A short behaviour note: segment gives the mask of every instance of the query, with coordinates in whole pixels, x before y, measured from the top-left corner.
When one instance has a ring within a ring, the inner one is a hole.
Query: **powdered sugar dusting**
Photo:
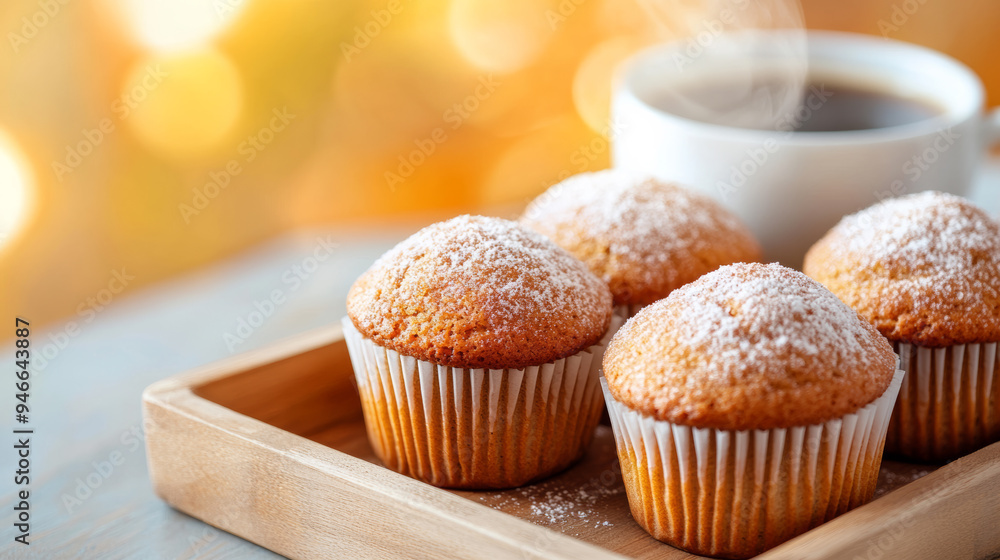
[[[661,181],[651,176],[632,174],[617,169],[575,175],[549,189],[529,205],[522,218],[523,222],[552,238],[558,244],[594,266],[595,259],[582,254],[596,249],[605,252],[609,260],[623,263],[620,267],[603,265],[596,272],[610,282],[618,269],[624,268],[631,274],[641,273],[645,284],[664,283],[668,288],[660,297],[678,284],[678,276],[684,273],[684,266],[676,266],[688,256],[707,250],[720,251],[731,245],[739,256],[708,268],[740,260],[754,260],[758,249],[748,231],[736,217],[709,198],[679,186]]]
[[[596,429],[591,447],[581,462],[560,474],[528,486],[492,492],[471,492],[466,495],[485,505],[543,526],[598,543],[605,530],[612,531],[619,520],[629,519],[626,493],[617,459],[615,439],[610,425],[599,425]]]
[[[592,493],[592,489],[581,487],[573,489],[550,490],[540,495],[527,491],[522,491],[523,503],[527,504],[532,520],[540,523],[552,525],[566,522],[570,520],[583,522],[589,526],[592,522],[596,526],[611,526],[610,522],[600,519],[601,513],[594,509],[600,496],[619,494],[621,489],[597,488],[601,493]]]
[[[845,218],[831,232],[839,241],[830,245],[831,254],[868,270],[891,270],[897,291],[915,299],[916,305],[925,307],[958,303],[964,305],[984,305],[984,297],[996,302],[1000,288],[995,282],[1000,276],[1000,224],[961,197],[929,191],[888,200]]]
[[[513,222],[496,218],[464,215],[424,228],[382,256],[352,288],[348,298],[348,312],[360,331],[407,354],[405,344],[431,345],[435,348],[425,359],[441,358],[443,364],[456,355],[472,355],[487,368],[483,353],[493,355],[489,348],[512,351],[513,360],[500,367],[522,367],[564,357],[597,341],[604,332],[611,315],[611,298],[606,286],[581,263],[545,237]],[[530,351],[538,350],[540,341],[531,337],[548,335],[567,342],[538,361],[531,361]]]
[[[374,264],[372,268],[388,267],[390,276],[404,276],[419,263],[430,265],[425,273],[449,281],[438,283],[440,298],[458,301],[466,300],[470,290],[478,294],[491,314],[501,320],[495,323],[501,328],[506,322],[531,314],[553,313],[573,307],[578,294],[595,290],[590,276],[577,260],[539,234],[506,220],[477,216],[463,215],[421,230],[384,255]],[[421,283],[403,283],[401,290],[421,290],[427,287]]]
[[[611,250],[619,254],[640,253],[645,257],[655,258],[657,253],[700,241],[685,234],[693,227],[736,229],[742,227],[733,214],[716,212],[703,204],[704,196],[672,184],[664,183],[653,177],[616,170],[604,170],[575,175],[554,186],[532,203],[525,212],[525,218],[530,221],[541,220],[556,222],[576,220],[582,223],[594,236],[611,239]],[[670,192],[670,197],[658,196],[653,185]]]
[[[821,422],[856,410],[881,395],[891,380],[895,361],[888,342],[844,303],[817,282],[796,271],[777,265],[739,264],[722,267],[677,290],[667,298],[644,309],[615,335],[605,359],[605,369],[613,394],[623,402],[650,414],[654,412],[673,422],[726,429],[768,428]]]
[[[890,467],[889,461],[884,461],[880,470],[878,483],[873,497],[877,498],[917,480],[933,472],[934,468],[929,468],[924,465],[892,462]]]
[[[801,274],[775,264],[760,267],[767,273],[747,275],[742,267],[726,267],[685,289],[683,296],[688,308],[685,316],[691,319],[673,323],[681,339],[711,356],[712,361],[740,374],[764,367],[774,361],[776,356],[790,354],[798,358],[823,355],[843,367],[857,368],[857,362],[867,357],[865,341],[870,338],[870,332],[866,330],[854,311],[818,283]]]
[[[500,511],[518,510],[519,515],[532,522],[544,526],[551,527],[579,536],[575,531],[598,529],[615,526],[608,518],[608,498],[621,495],[620,499],[624,501],[624,487],[619,484],[609,486],[596,483],[588,483],[579,487],[560,487],[542,490],[537,487],[531,487],[493,494],[479,494],[478,499],[485,504]]]

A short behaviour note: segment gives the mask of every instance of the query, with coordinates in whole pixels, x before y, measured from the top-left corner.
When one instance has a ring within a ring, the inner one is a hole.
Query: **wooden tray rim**
[[[298,354],[340,342],[343,338],[341,325],[336,324],[300,333],[262,348],[234,356],[154,383],[143,392],[143,405],[171,411],[271,452],[293,458],[312,469],[396,503],[415,516],[429,517],[439,523],[449,523],[505,546],[517,545],[526,558],[540,557],[576,560],[580,558],[611,559],[628,558],[612,551],[519,518],[394,472],[235,411],[196,394],[194,389],[213,381],[290,358]],[[919,479],[838,517],[755,558],[766,560],[840,557],[841,551],[858,542],[876,542],[891,527],[910,527],[914,522],[914,513],[932,513],[952,492],[979,492],[1000,486],[1000,443],[996,443],[946,465]],[[182,509],[187,513],[221,529],[233,532],[222,523]],[[531,542],[548,542],[544,550],[531,546]],[[170,504],[169,497],[156,488],[158,495]],[[247,426],[253,426],[253,438],[247,432]],[[249,536],[235,532],[238,537],[254,540]]]

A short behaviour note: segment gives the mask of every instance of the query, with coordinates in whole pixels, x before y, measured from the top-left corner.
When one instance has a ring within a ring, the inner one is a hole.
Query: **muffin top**
[[[676,185],[647,176],[634,175],[614,170],[575,175],[549,189],[530,204],[521,219],[522,223],[546,235],[585,263],[609,284],[616,305],[646,305],[664,297],[673,290],[725,264],[760,260],[760,247],[747,228],[730,212],[711,199]]]
[[[800,273],[777,264],[737,264],[723,267],[671,293],[668,297],[643,309],[615,334],[604,357],[604,370],[610,390],[618,401],[653,418],[689,426],[727,430],[769,429],[818,424],[857,411],[882,395],[889,385],[896,369],[896,358],[888,341],[827,289]]]
[[[352,285],[347,301],[348,314],[358,331],[380,345],[421,360],[458,368],[521,368],[548,363],[574,354],[599,341],[608,328],[612,311],[611,296],[607,286],[576,259],[539,234],[508,220],[466,215],[426,227],[386,253]]]
[[[826,286],[869,321],[890,340],[930,347],[1000,341],[1000,224],[981,209],[962,198],[937,192],[924,192],[887,200],[843,219],[809,250],[805,258],[804,272]]]

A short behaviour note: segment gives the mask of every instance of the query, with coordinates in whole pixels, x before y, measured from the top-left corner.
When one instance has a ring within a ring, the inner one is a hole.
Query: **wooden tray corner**
[[[142,395],[150,474],[156,493],[172,506],[217,527],[291,558],[366,557],[618,559],[622,558],[699,558],[650,538],[631,518],[616,462],[611,429],[599,428],[592,448],[580,463],[551,479],[527,487],[497,492],[446,491],[381,468],[368,444],[346,345],[339,326],[331,326],[153,384]],[[1000,442],[940,468],[886,461],[875,500],[761,555],[760,559],[849,558],[893,559],[930,558],[992,558],[1000,555]]]

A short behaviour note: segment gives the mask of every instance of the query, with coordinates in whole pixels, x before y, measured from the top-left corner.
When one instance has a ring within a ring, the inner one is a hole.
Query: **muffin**
[[[676,185],[649,176],[635,175],[615,170],[606,170],[573,176],[547,190],[530,204],[521,218],[521,223],[543,234],[587,264],[590,269],[609,284],[617,312],[629,318],[643,307],[665,297],[672,291],[723,265],[739,262],[757,262],[761,256],[761,247],[736,216],[711,199]]]
[[[355,282],[349,293],[344,329],[361,399],[369,439],[377,455],[388,468],[438,486],[475,489],[516,487],[557,472],[579,459],[591,440],[603,404],[597,377],[604,348],[602,341],[612,318],[612,298],[607,286],[580,262],[541,235],[509,221],[477,216],[462,216],[423,229],[385,254]]]
[[[696,554],[733,558],[754,556],[871,499],[878,476],[886,427],[903,374],[888,342],[875,329],[820,284],[795,271],[776,264],[734,264],[712,272],[638,312],[613,338],[604,357],[605,397],[610,413],[632,517],[655,538]]]
[[[893,343],[907,376],[889,426],[885,452],[913,459],[937,462],[955,458],[1000,439],[1000,360],[996,354],[1000,335],[1000,224],[983,211],[961,197],[935,192],[926,192],[888,200],[843,219],[808,251],[803,271],[826,286],[857,311]]]

